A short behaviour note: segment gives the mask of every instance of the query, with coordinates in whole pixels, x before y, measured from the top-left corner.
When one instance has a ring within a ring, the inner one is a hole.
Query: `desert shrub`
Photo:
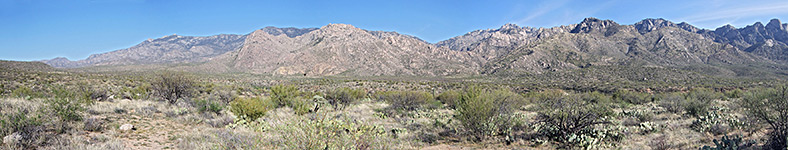
[[[641,109],[625,109],[627,110],[623,110],[621,114],[625,116],[630,117],[637,119],[638,123],[652,121],[654,117],[654,113],[653,112]]]
[[[720,140],[714,139],[713,141],[715,145],[715,147],[708,146],[704,146],[698,149],[703,150],[732,150],[745,149],[749,149],[753,145],[753,141],[744,141],[742,140],[742,136],[738,135],[734,135],[736,136],[723,136]]]
[[[288,106],[289,102],[298,97],[298,96],[302,96],[302,92],[298,90],[298,88],[293,85],[278,85],[271,87],[271,100],[272,100],[276,103],[277,107],[279,107]]]
[[[33,98],[44,97],[38,92],[36,92],[26,86],[21,86],[11,91],[11,96],[19,98],[23,98],[28,99]]]
[[[659,105],[664,108],[668,111],[674,113],[680,113],[685,109],[683,105],[683,104],[685,100],[684,96],[678,93],[664,93],[666,94],[662,94],[658,97],[659,101]]]
[[[134,88],[127,87],[123,87],[121,90],[122,94],[123,92],[123,97],[129,99],[146,99],[151,97],[149,97],[151,89],[151,85],[146,83],[147,84],[142,84],[132,87]]]
[[[427,104],[431,104],[429,103],[435,100],[434,99],[431,94],[427,92],[417,91],[389,91],[385,92],[381,92],[377,93],[378,99],[386,102],[390,103],[390,107],[396,110],[401,110],[412,111],[421,108]]]
[[[712,133],[716,135],[720,135],[728,133],[729,130],[734,129],[741,129],[745,124],[736,117],[733,113],[726,109],[714,107],[711,110],[706,112],[706,114],[698,116],[698,118],[689,126],[693,129],[699,132],[708,132]]]
[[[632,104],[642,104],[650,102],[653,100],[651,95],[647,93],[636,92],[632,91],[624,90],[620,90],[615,93],[614,93],[613,97],[618,100]]]
[[[315,107],[315,103],[311,99],[304,97],[295,97],[297,98],[290,99],[290,101],[288,103],[288,107],[292,108],[296,114],[301,115],[308,114],[306,113],[314,112]]]
[[[471,135],[475,137],[477,141],[481,140],[483,138],[496,135],[511,136],[514,121],[513,112],[518,106],[511,104],[523,101],[523,97],[510,91],[502,90],[489,91],[475,88],[466,89],[457,104],[455,114],[455,118],[460,121],[464,128],[468,130]]]
[[[84,124],[83,129],[87,131],[92,131],[96,132],[97,131],[101,131],[103,128],[104,121],[99,118],[93,117],[92,117],[84,120]]]
[[[540,99],[537,99],[539,109],[537,119],[538,127],[537,132],[541,135],[562,144],[561,147],[565,148],[582,147],[588,147],[592,146],[591,144],[610,137],[605,136],[608,134],[597,134],[606,132],[601,132],[594,129],[595,126],[605,123],[604,118],[610,115],[612,111],[610,110],[609,105],[592,103],[583,98],[588,96],[581,96],[577,94],[562,94],[554,92],[549,92]]]
[[[615,103],[615,102],[612,97],[606,94],[596,91],[593,92],[581,94],[578,96],[582,96],[582,98],[591,103],[594,103],[606,105],[614,105]]]
[[[382,127],[370,125],[354,121],[337,119],[325,117],[314,119],[305,119],[292,122],[285,126],[281,126],[275,131],[285,133],[281,138],[281,146],[286,149],[396,149],[392,145],[397,141]]]
[[[82,116],[81,116],[80,112],[85,110],[84,106],[80,103],[73,100],[68,99],[64,98],[53,98],[45,101],[46,105],[47,103],[47,108],[51,110],[54,115],[58,117],[61,121],[78,121],[82,120]]]
[[[211,90],[210,95],[211,97],[219,102],[224,103],[228,103],[234,100],[238,95],[233,91],[229,89],[217,89],[212,91]]]
[[[274,103],[276,108],[281,107],[289,107],[293,109],[296,114],[302,115],[314,111],[315,106],[315,102],[310,98],[319,93],[303,92],[298,89],[298,88],[293,85],[276,85],[271,88],[271,94],[270,98]]]
[[[158,75],[156,79],[151,83],[152,87],[151,87],[154,94],[171,104],[176,103],[178,99],[187,97],[191,96],[194,91],[194,81],[189,77],[182,73],[163,73]]]
[[[327,102],[336,108],[343,108],[348,105],[366,96],[366,92],[360,89],[343,88],[339,88],[330,91],[326,93],[325,98],[325,99],[329,101]]]
[[[267,97],[247,98],[242,98],[240,97],[230,103],[230,111],[236,115],[244,118],[250,121],[252,121],[265,115],[268,110],[275,108],[275,103],[271,99]]]
[[[685,95],[685,102],[683,105],[687,114],[697,117],[706,114],[709,110],[712,100],[722,98],[722,96],[720,93],[713,91],[709,89],[704,89],[694,89],[689,92]]]
[[[435,98],[437,100],[448,106],[450,108],[456,108],[456,103],[460,100],[462,96],[460,92],[454,90],[450,90],[443,92]]]
[[[725,97],[730,98],[742,98],[740,97],[744,96],[744,91],[743,91],[740,89],[733,89],[735,90],[731,90],[727,91],[724,93]]]
[[[0,136],[5,137],[13,138],[12,143],[5,143],[12,148],[17,149],[34,149],[38,142],[36,138],[43,136],[44,132],[43,120],[39,113],[31,112],[29,110],[19,109],[18,110],[9,114],[3,114],[0,118]]]
[[[84,84],[79,84],[73,89],[70,90],[74,92],[72,96],[74,99],[82,102],[91,103],[96,100],[103,101],[108,100],[109,96],[107,90],[102,90],[96,89]]]
[[[662,135],[657,137],[653,139],[654,140],[650,142],[649,145],[653,150],[667,150],[674,149],[675,146],[671,144],[671,139],[669,135],[664,134]]]
[[[788,108],[788,87],[780,87],[773,89],[768,89],[750,90],[753,91],[745,96],[742,102],[742,106],[748,110],[748,116],[755,118],[762,123],[768,124],[771,130],[769,134],[769,140],[766,146],[767,149],[784,149],[788,148]]]
[[[194,103],[195,107],[197,108],[199,112],[210,112],[215,113],[217,114],[221,112],[224,107],[224,106],[222,103],[214,101],[203,99],[199,99],[201,100],[196,100]]]

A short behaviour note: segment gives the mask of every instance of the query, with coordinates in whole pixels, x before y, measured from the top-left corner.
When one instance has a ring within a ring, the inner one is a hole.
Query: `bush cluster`
[[[768,124],[771,130],[769,134],[769,140],[765,148],[770,149],[784,149],[788,148],[788,108],[788,87],[778,87],[780,88],[754,90],[753,92],[746,95],[742,102],[742,106],[748,110],[748,116],[755,118],[762,123]]]
[[[447,107],[452,108],[456,108],[457,103],[461,98],[462,97],[461,93],[455,90],[450,90],[443,92],[439,95],[436,98],[436,99],[446,105]]]
[[[522,128],[522,124],[518,124],[519,121],[513,116],[513,112],[519,107],[516,105],[512,105],[523,101],[523,97],[517,94],[507,90],[498,90],[492,91],[473,88],[465,90],[456,104],[455,118],[460,121],[464,128],[468,130],[471,135],[478,141],[486,137],[498,135],[507,136],[511,136],[515,130]]]
[[[238,97],[234,101],[230,103],[230,111],[234,113],[236,116],[240,116],[250,121],[256,120],[256,119],[264,116],[268,110],[270,110],[276,107],[276,103],[271,99],[267,97],[247,98]]]
[[[382,101],[388,102],[391,106],[390,107],[396,110],[412,111],[417,109],[422,108],[428,104],[434,104],[434,100],[433,95],[427,92],[417,91],[388,91],[376,93],[377,98]]]
[[[682,104],[687,114],[691,116],[698,117],[702,115],[707,114],[711,105],[712,100],[722,98],[722,94],[709,89],[700,88],[698,89],[694,89],[689,92],[685,95],[685,100],[684,104]]]
[[[346,107],[346,106],[355,102],[365,97],[366,96],[366,92],[362,90],[358,89],[344,88],[340,88],[329,91],[325,95],[325,99],[328,100],[328,103],[335,107],[340,109]]]
[[[653,101],[653,99],[651,95],[647,93],[643,93],[639,92],[624,90],[620,90],[613,94],[613,98],[614,98],[620,101],[626,102],[632,104],[637,104],[635,105],[644,104]]]
[[[561,143],[563,148],[570,148],[578,146],[590,146],[587,141],[591,140],[595,141],[600,139],[609,138],[599,134],[594,130],[594,126],[606,123],[603,118],[610,116],[612,112],[608,104],[593,103],[589,98],[593,97],[586,94],[572,94],[553,91],[538,95],[536,101],[539,106],[537,121],[540,125],[539,133],[543,136],[551,140]]]
[[[152,87],[151,87],[154,94],[171,104],[176,103],[178,99],[182,98],[186,98],[192,95],[194,91],[194,80],[182,73],[162,73],[151,83]]]
[[[195,101],[194,100],[194,105],[198,110],[200,112],[210,112],[218,114],[219,113],[223,110],[224,106],[224,104],[219,102],[205,99],[200,99]]]

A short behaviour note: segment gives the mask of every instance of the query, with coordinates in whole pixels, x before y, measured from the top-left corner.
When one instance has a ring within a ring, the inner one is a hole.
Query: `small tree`
[[[192,94],[194,87],[194,82],[192,79],[181,73],[163,73],[158,75],[157,79],[152,82],[152,88],[155,94],[169,103],[172,104],[176,103],[178,99],[188,97]]]
[[[749,116],[754,117],[760,121],[767,123],[771,127],[771,132],[769,133],[770,139],[766,146],[769,149],[784,149],[788,148],[788,87],[783,87],[776,89],[767,89],[754,91],[746,96],[743,100],[742,106],[748,109]]]

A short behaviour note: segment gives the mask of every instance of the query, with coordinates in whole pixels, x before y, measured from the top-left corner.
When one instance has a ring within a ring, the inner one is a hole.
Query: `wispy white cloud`
[[[549,12],[553,11],[565,5],[570,1],[568,0],[555,0],[553,1],[544,1],[546,2],[540,4],[540,6],[536,9],[530,12],[528,12],[528,16],[527,16],[516,21],[517,24],[525,24],[525,23],[534,19],[542,16]]]
[[[584,18],[593,16],[598,12],[606,10],[619,2],[618,0],[613,0],[602,3],[591,4],[593,6],[579,6],[568,4],[571,1],[567,0],[558,0],[556,1],[550,1],[540,4],[539,8],[527,13],[528,15],[520,19],[514,23],[521,24],[529,24],[534,25],[534,21],[537,22],[542,22],[540,23],[536,23],[537,26],[549,26],[564,25],[576,23],[580,21]],[[588,9],[572,9],[576,7],[584,8]],[[548,16],[551,18],[543,18]]]
[[[734,8],[730,8],[718,7],[718,11],[709,11],[687,16],[681,19],[688,22],[697,23],[713,21],[718,22],[727,22],[729,23],[734,22],[740,18],[747,17],[767,15],[780,14],[788,14],[788,2],[782,2],[784,3],[770,4],[763,4],[759,5],[749,6]]]

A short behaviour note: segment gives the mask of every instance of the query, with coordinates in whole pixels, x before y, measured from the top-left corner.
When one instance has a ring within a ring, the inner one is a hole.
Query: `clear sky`
[[[506,23],[513,23],[521,26],[548,27],[578,23],[588,16],[613,20],[621,24],[632,24],[646,18],[664,18],[678,23],[684,21],[702,28],[711,29],[727,24],[743,27],[758,21],[766,23],[774,17],[788,23],[788,0],[705,0],[701,1],[681,0],[620,0],[614,1],[574,0],[520,1],[498,0],[489,1],[483,0],[466,1],[462,0],[373,0],[351,1],[324,0],[306,1],[291,0],[277,1],[252,0],[248,1],[225,0],[221,1],[183,0],[0,0],[0,60],[40,60],[63,56],[73,60],[84,59],[90,55],[130,47],[150,38],[156,38],[173,34],[195,36],[204,36],[218,34],[246,34],[265,26],[288,27],[320,27],[330,23],[340,23],[351,24],[362,29],[392,31],[413,35],[432,43],[479,29],[497,28]]]

